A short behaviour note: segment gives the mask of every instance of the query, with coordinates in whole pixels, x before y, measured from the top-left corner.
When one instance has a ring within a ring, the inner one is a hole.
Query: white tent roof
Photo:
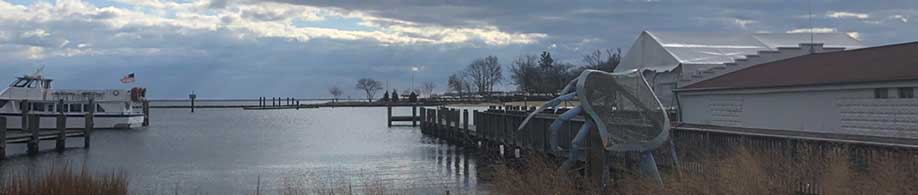
[[[824,47],[834,47],[850,49],[863,47],[862,43],[844,33],[738,33],[695,33],[673,32],[653,32],[643,31],[623,59],[620,70],[625,70],[643,67],[654,69],[660,71],[666,71],[674,69],[680,64],[720,64],[733,62],[737,59],[741,59],[748,55],[756,54],[760,51],[773,51],[780,47],[798,47],[802,43],[811,43],[811,35],[813,43],[822,43]]]

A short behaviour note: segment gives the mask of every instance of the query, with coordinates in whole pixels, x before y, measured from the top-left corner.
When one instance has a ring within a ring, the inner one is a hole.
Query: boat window
[[[71,104],[70,107],[70,112],[82,112],[82,105],[80,104]]]
[[[24,79],[18,79],[13,85],[13,87],[23,87],[27,86],[30,82],[30,80]]]
[[[9,101],[10,100],[0,100],[0,108],[4,107]]]
[[[29,81],[28,84],[28,88],[36,88],[39,82],[37,82]]]
[[[102,105],[96,105],[96,111],[99,112],[105,112],[104,108],[102,107],[100,106]]]
[[[45,111],[45,104],[43,103],[32,103],[31,108],[32,111],[41,111],[41,112]]]

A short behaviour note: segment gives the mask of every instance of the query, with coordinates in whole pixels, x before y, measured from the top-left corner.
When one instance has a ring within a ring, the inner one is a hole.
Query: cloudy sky
[[[49,1],[0,0],[0,72],[9,79],[16,75],[29,73],[39,65],[45,65],[45,76],[57,79],[55,88],[129,88],[117,81],[126,73],[137,73],[137,85],[148,87],[150,96],[157,98],[183,98],[193,89],[204,98],[250,98],[265,96],[325,97],[329,86],[337,85],[344,89],[346,96],[361,97],[353,87],[356,79],[369,77],[388,82],[391,88],[408,88],[411,66],[420,67],[415,82],[434,81],[442,92],[448,74],[461,69],[475,58],[494,54],[506,65],[516,56],[550,50],[558,60],[579,64],[581,56],[593,50],[605,48],[628,48],[640,31],[737,32],[806,32],[810,29],[820,32],[846,32],[870,46],[918,40],[918,0],[867,1],[817,0],[808,1],[662,0],[588,1],[476,1],[436,0],[384,0],[380,1],[332,0],[317,1],[295,0],[254,1],[246,0],[72,0]],[[808,16],[811,11],[813,27]]]

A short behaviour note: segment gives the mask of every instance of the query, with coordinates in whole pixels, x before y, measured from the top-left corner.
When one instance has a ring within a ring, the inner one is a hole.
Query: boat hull
[[[94,129],[126,129],[141,127],[144,118],[142,114],[96,114],[94,117]],[[85,128],[85,115],[79,114],[75,115],[67,115],[66,120],[66,125],[67,129],[81,129]],[[40,129],[57,129],[57,115],[53,114],[37,114],[40,118]],[[7,118],[7,128],[11,129],[22,130],[22,119],[21,114],[0,114],[0,117],[4,117]]]

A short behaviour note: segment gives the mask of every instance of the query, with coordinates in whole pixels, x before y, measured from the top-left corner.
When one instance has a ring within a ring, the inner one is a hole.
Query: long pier
[[[671,143],[652,151],[659,167],[666,172],[677,172],[681,174],[699,174],[712,171],[716,171],[717,167],[711,167],[705,162],[732,154],[741,148],[745,150],[775,154],[782,159],[798,159],[780,163],[797,164],[818,163],[799,160],[810,158],[806,155],[818,154],[839,153],[846,155],[851,165],[860,170],[865,170],[873,163],[892,158],[902,158],[911,160],[900,160],[914,168],[918,168],[918,140],[913,140],[864,136],[843,136],[827,134],[794,132],[771,131],[748,129],[718,129],[702,126],[673,123]],[[491,106],[488,110],[480,111],[464,109],[436,108],[421,108],[419,114],[422,133],[461,147],[480,151],[482,154],[504,158],[524,157],[534,154],[556,159],[563,159],[569,150],[570,142],[584,121],[580,116],[562,126],[557,135],[559,146],[551,146],[549,126],[562,112],[557,113],[549,111],[536,115],[525,129],[518,131],[516,129],[530,112],[534,111],[535,107],[503,106]],[[595,181],[599,181],[603,175],[615,175],[627,174],[627,169],[636,170],[638,153],[610,153],[601,148],[598,136],[591,134],[584,148],[575,148],[583,151],[586,157],[578,160],[583,168],[582,174]],[[785,190],[807,194],[825,194],[817,176],[769,178]],[[800,166],[786,171],[806,173],[810,168]]]

